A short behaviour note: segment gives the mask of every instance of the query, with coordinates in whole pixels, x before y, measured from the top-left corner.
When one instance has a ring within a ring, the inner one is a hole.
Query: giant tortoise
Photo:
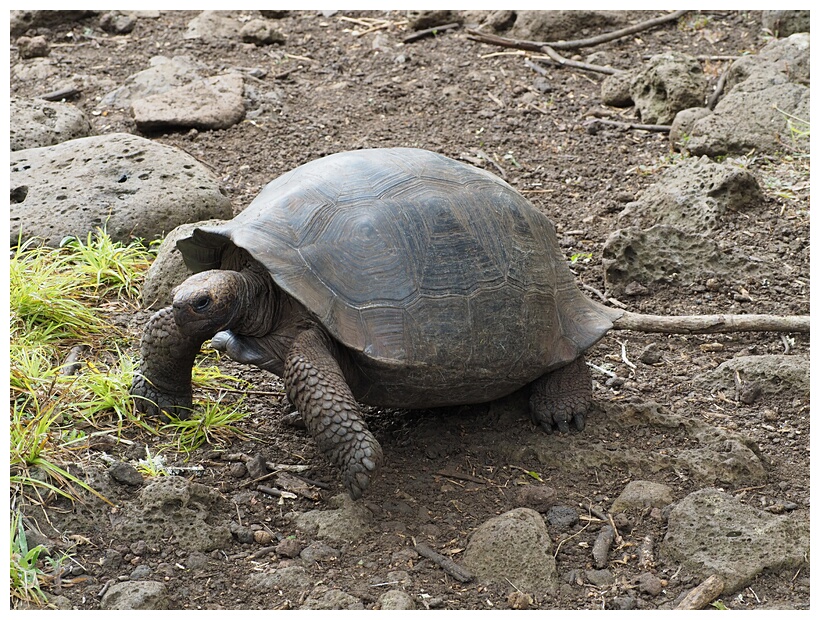
[[[131,387],[139,412],[185,416],[192,406],[191,370],[196,355],[207,338],[236,361],[256,365],[282,377],[289,395],[319,447],[339,468],[350,496],[360,498],[383,459],[381,447],[364,422],[357,403],[402,408],[423,408],[487,402],[529,385],[531,418],[546,430],[582,429],[591,394],[591,382],[583,355],[624,313],[592,302],[579,291],[558,245],[552,222],[501,179],[485,171],[428,151],[406,147],[337,153],[303,165],[270,182],[245,210],[225,224],[197,228],[177,245],[194,274],[176,289],[172,306],[156,311],[146,326],[141,345],[141,364]]]

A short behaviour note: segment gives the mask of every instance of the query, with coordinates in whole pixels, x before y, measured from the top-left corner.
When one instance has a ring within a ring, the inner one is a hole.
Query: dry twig
[[[708,99],[706,107],[710,110],[714,110],[715,106],[722,95],[731,65],[729,65],[722,73],[715,87],[715,89]]]
[[[461,25],[458,23],[452,23],[417,31],[403,38],[402,42],[406,44],[418,40],[427,36],[439,34],[437,33],[457,28]]]
[[[720,575],[714,574],[708,578],[689,592],[683,600],[678,605],[675,609],[682,610],[699,610],[704,608],[710,603],[719,597],[723,591],[725,586],[724,580]]]
[[[460,582],[465,583],[472,581],[473,575],[466,569],[460,566],[450,559],[436,552],[423,543],[415,543],[415,550],[422,556],[431,560],[441,567],[447,573]]]
[[[569,41],[541,42],[511,39],[478,31],[474,29],[467,29],[471,39],[500,46],[544,53],[548,53],[545,48],[552,48],[552,50],[570,50],[589,47],[621,38],[662,25],[671,21],[675,21],[689,11],[678,11],[656,18],[651,19],[628,27],[586,39]]]
[[[808,333],[810,329],[810,317],[806,315],[777,316],[773,315],[707,315],[673,316],[646,315],[624,311],[613,323],[613,329],[627,329],[640,332],[696,334],[766,331],[777,332],[797,332]]]
[[[647,124],[635,123],[596,118],[585,123],[586,128],[589,133],[595,133],[600,126],[610,126],[628,129],[664,133],[669,133],[672,127],[668,125]]]

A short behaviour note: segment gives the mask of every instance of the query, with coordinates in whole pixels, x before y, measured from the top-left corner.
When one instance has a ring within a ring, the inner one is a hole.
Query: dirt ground
[[[295,12],[278,23],[288,40],[284,46],[257,47],[237,40],[210,42],[182,38],[195,12],[162,13],[158,19],[141,19],[130,36],[103,34],[96,19],[47,29],[60,79],[45,83],[11,81],[11,95],[32,98],[76,74],[92,76],[74,103],[90,114],[97,133],[137,132],[127,113],[97,108],[101,97],[128,76],[148,67],[151,56],[188,54],[217,72],[231,68],[263,68],[265,77],[248,79],[257,106],[263,102],[267,110],[228,129],[149,136],[159,142],[183,149],[213,169],[239,212],[270,179],[305,162],[342,150],[398,146],[421,147],[480,164],[503,177],[555,221],[566,255],[591,254],[572,266],[581,282],[603,291],[602,245],[617,225],[617,213],[653,181],[661,166],[673,160],[665,134],[608,129],[588,134],[583,123],[600,109],[600,75],[546,66],[546,78],[526,67],[523,56],[470,40],[461,29],[397,46],[407,33],[404,12],[336,13]],[[458,561],[477,525],[515,506],[518,487],[535,481],[525,471],[538,471],[559,502],[585,512],[590,503],[606,510],[630,480],[647,478],[671,486],[676,500],[701,487],[684,471],[662,470],[650,476],[615,467],[546,466],[524,455],[516,462],[497,452],[499,442],[514,443],[540,433],[514,398],[505,407],[474,407],[444,411],[371,411],[367,420],[387,456],[382,475],[364,499],[380,527],[363,541],[344,545],[338,558],[323,561],[315,581],[350,593],[372,608],[392,570],[407,571],[412,583],[404,588],[424,608],[423,599],[445,609],[508,609],[508,588],[456,582],[432,562],[401,553],[419,539]],[[784,353],[780,336],[769,333],[682,337],[617,332],[608,336],[587,354],[590,362],[613,369],[625,382],[606,387],[604,375],[595,376],[595,405],[584,432],[619,451],[628,447],[661,451],[687,439],[675,431],[660,435],[626,432],[608,424],[608,410],[626,402],[654,402],[676,414],[740,433],[756,444],[767,467],[767,481],[749,488],[722,486],[758,509],[776,501],[797,503],[799,511],[809,512],[809,403],[786,396],[742,404],[731,394],[710,394],[691,379],[739,354]],[[304,432],[281,423],[285,397],[253,393],[246,397],[250,415],[240,426],[254,437],[198,450],[185,465],[204,465],[198,481],[221,491],[245,526],[262,526],[279,537],[295,536],[303,546],[312,542],[285,520],[284,513],[328,507],[328,498],[343,491],[337,475]],[[716,236],[723,248],[754,248],[777,242],[800,276],[790,281],[723,281],[716,287],[655,284],[648,295],[621,299],[632,311],[657,314],[752,313],[809,314],[808,196],[794,201],[763,182],[766,208],[751,219],[732,213]],[[713,12],[583,51],[599,55],[595,62],[626,69],[652,54],[675,50],[702,57],[704,69],[715,81],[727,62],[721,58],[759,50],[766,43],[758,12]],[[232,548],[211,555],[201,570],[171,570],[163,577],[176,608],[266,609],[299,607],[308,593],[297,589],[255,593],[241,587],[250,573],[294,562],[273,554],[250,560],[259,544],[234,542]],[[95,609],[102,587],[144,563],[153,568],[184,563],[189,555],[171,542],[161,548],[135,549],[95,529],[72,551],[86,578],[65,583],[60,591],[78,609]],[[553,599],[536,598],[533,607],[553,609],[601,609],[629,593],[641,609],[668,606],[698,581],[659,557],[654,573],[665,582],[662,593],[652,596],[637,588],[640,570],[628,546],[609,557],[616,584],[602,587],[564,583]],[[240,494],[245,479],[235,477],[226,453],[263,454],[268,461],[311,465],[306,477],[327,483],[319,500],[288,500],[284,505],[259,492]],[[809,607],[808,572],[762,575],[750,587],[722,601],[731,608]],[[559,576],[589,569],[598,526],[580,522],[556,555]],[[665,533],[664,518],[647,514],[636,517],[624,540],[630,545],[651,534],[658,543]],[[278,378],[225,362],[224,369],[253,380],[257,392],[280,392]],[[343,17],[391,19],[389,27],[358,36],[367,28]],[[641,351],[652,342],[661,350],[663,361],[651,366],[636,361]],[[124,563],[117,567],[99,561],[106,549],[119,550]],[[788,166],[771,164],[764,173],[788,183]],[[795,335],[792,353],[808,356],[809,338]],[[72,509],[58,503],[51,517],[56,524],[67,518]],[[152,447],[162,440],[135,433],[126,438]],[[570,446],[577,436],[544,436],[543,441]],[[123,486],[114,500],[122,506],[137,494]],[[145,312],[131,320],[135,348]],[[609,109],[613,118],[634,119],[634,111]],[[125,445],[108,450],[126,460]],[[741,287],[752,300],[736,301]],[[569,532],[550,531],[556,542]],[[622,347],[635,369],[623,362]]]

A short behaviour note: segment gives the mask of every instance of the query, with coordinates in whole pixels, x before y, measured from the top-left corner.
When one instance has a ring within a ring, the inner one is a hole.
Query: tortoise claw
[[[556,426],[558,429],[558,431],[564,434],[568,434],[570,432],[570,428],[568,423],[565,419],[556,420]]]
[[[372,480],[378,469],[379,461],[381,461],[381,448],[375,443],[375,451],[373,458],[365,457],[360,460],[351,462],[342,468],[342,480],[351,498],[355,500],[361,498],[363,494],[371,484]],[[371,446],[368,452],[373,452],[373,447]]]
[[[584,430],[585,426],[585,413],[576,413],[573,417],[574,426],[579,432]]]

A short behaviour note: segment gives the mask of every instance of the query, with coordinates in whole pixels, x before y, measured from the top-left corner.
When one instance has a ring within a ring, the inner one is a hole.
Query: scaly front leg
[[[152,316],[145,328],[140,346],[141,360],[140,365],[133,378],[131,393],[135,400],[135,411],[151,416],[167,418],[167,414],[183,419],[190,415],[192,406],[191,374],[195,358],[204,340],[183,336],[179,331],[174,319],[173,308],[168,307],[160,310]]]
[[[328,346],[328,338],[317,329],[313,328],[300,333],[294,341],[285,364],[284,380],[288,395],[301,414],[309,431],[316,441],[320,450],[334,463],[341,468],[343,481],[351,497],[357,500],[368,487],[382,460],[381,447],[360,416],[359,408],[339,366]]]

